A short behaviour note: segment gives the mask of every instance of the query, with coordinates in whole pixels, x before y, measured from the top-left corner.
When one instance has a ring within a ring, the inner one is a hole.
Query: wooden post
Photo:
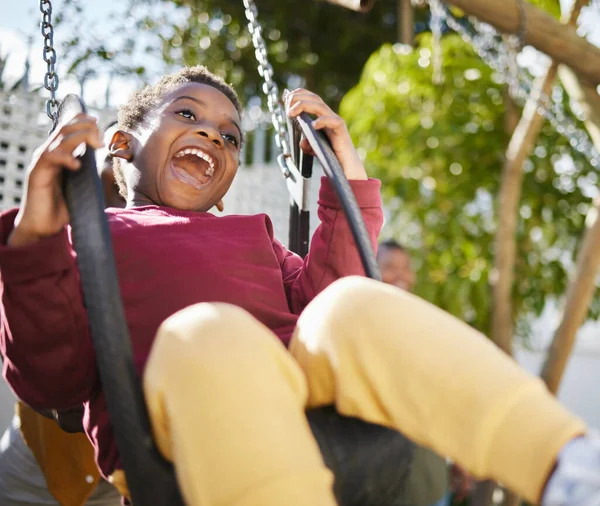
[[[553,394],[557,393],[559,385],[574,344],[577,331],[585,319],[587,314],[590,302],[596,289],[595,280],[600,262],[600,201],[594,205],[591,222],[585,233],[583,242],[578,256],[575,276],[572,281],[567,292],[561,322],[555,334],[540,376]]]
[[[600,148],[600,98],[594,86],[581,82],[573,72],[567,67],[562,64],[559,68],[559,77],[570,97],[572,99],[578,102],[583,111],[585,121],[585,125],[596,148]]]
[[[525,42],[535,47],[549,56],[555,61],[569,66],[586,81],[596,85],[600,84],[600,49],[577,35],[575,27],[561,24],[551,16],[528,2],[524,0],[524,8],[526,19],[526,32]],[[444,0],[458,7],[468,14],[472,15],[506,33],[516,33],[520,23],[519,11],[517,7],[517,0]]]
[[[567,292],[560,325],[556,331],[541,372],[541,376],[551,392],[556,394],[570,355],[574,345],[577,332],[586,317],[588,309],[596,288],[595,281],[600,263],[600,199],[597,199],[594,206],[588,214],[585,233],[577,259],[576,270]],[[596,148],[600,150],[600,97],[594,87],[579,82],[576,76],[567,69],[560,68],[560,77],[569,95],[581,104],[584,114],[584,121]]]
[[[495,243],[495,264],[493,286],[492,339],[503,351],[512,356],[513,350],[512,344],[514,327],[513,315],[512,291],[514,280],[514,268],[516,256],[516,231],[518,219],[523,177],[522,166],[534,145],[544,123],[544,117],[538,113],[538,102],[540,95],[549,95],[558,71],[558,62],[552,62],[545,75],[541,76],[535,81],[531,94],[526,103],[521,117],[512,135],[507,149],[497,207],[498,222]],[[482,482],[479,492],[482,506],[491,504],[491,496],[495,486],[489,482]],[[582,8],[589,0],[576,0],[566,21],[568,26],[575,24]],[[508,506],[517,506],[521,501],[512,491],[506,490],[503,505]]]
[[[516,252],[516,230],[518,218],[518,211],[522,187],[522,166],[535,143],[545,119],[538,112],[538,100],[540,95],[549,95],[559,67],[554,61],[546,73],[535,81],[531,94],[525,105],[521,118],[508,145],[497,207],[498,223],[495,241],[495,264],[493,284],[492,340],[507,354],[512,355],[513,320],[512,293]],[[581,9],[589,0],[576,0],[566,22],[571,25],[575,24]]]
[[[538,113],[538,99],[541,94],[549,94],[557,72],[557,65],[552,63],[546,74],[535,81],[531,94],[524,108],[522,116],[510,140],[506,154],[497,206],[498,225],[495,240],[495,261],[494,278],[492,282],[493,304],[491,338],[505,352],[512,357],[513,319],[512,290],[514,279],[514,269],[516,254],[516,231],[518,219],[523,177],[522,166],[535,143],[544,122],[544,117]]]
[[[397,34],[398,42],[408,45],[413,45],[414,35],[414,14],[413,7],[410,0],[397,0],[397,12],[396,16],[397,22]]]

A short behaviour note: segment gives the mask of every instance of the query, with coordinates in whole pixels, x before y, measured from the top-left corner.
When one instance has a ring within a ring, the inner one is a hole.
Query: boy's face
[[[397,287],[404,290],[411,291],[415,283],[416,279],[415,274],[412,269],[409,255],[404,251],[396,248],[382,247],[378,252],[377,258],[381,273],[383,282]]]
[[[207,211],[219,202],[228,190],[237,171],[241,144],[240,117],[233,103],[221,92],[210,85],[197,83],[185,83],[166,95],[158,107],[152,110],[145,122],[137,131],[131,144],[132,152],[132,162],[125,165],[125,176],[129,194],[128,205],[158,204],[184,210]]]

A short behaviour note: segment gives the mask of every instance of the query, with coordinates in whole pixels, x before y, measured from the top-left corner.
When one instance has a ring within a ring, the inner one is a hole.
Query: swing
[[[64,170],[63,190],[71,218],[72,238],[77,255],[84,299],[87,310],[99,373],[116,441],[135,506],[175,506],[184,504],[179,491],[173,466],[162,458],[154,444],[140,383],[135,373],[131,344],[121,301],[108,224],[104,214],[103,192],[97,172],[93,150],[87,147],[81,158],[81,169],[76,172]],[[334,490],[340,506],[393,506],[402,504],[402,493],[412,458],[413,444],[399,433],[383,427],[339,415],[332,406],[308,411],[307,416],[326,463],[336,476]],[[292,203],[290,245],[300,254],[306,254],[308,246],[308,229],[307,184],[311,174],[313,160],[299,149],[301,134],[306,137],[332,184],[348,220],[368,277],[379,278],[378,267],[359,208],[349,185],[325,135],[313,129],[309,117],[303,114],[297,121],[284,123],[276,85],[272,80],[272,69],[266,59],[266,50],[256,18],[257,10],[252,0],[243,0],[259,62],[259,70],[264,77],[278,142],[282,152],[279,163],[288,181]],[[85,111],[85,104],[75,95],[69,95],[59,104],[56,98],[58,77],[55,71],[56,53],[53,47],[52,9],[51,0],[40,0],[40,9],[43,14],[44,56],[47,66],[44,84],[52,96],[45,106],[55,128],[58,122],[67,121],[75,115]]]

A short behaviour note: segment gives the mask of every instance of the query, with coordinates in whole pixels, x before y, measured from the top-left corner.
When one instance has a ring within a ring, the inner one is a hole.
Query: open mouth
[[[185,183],[190,185],[199,190],[204,188],[210,184],[213,178],[215,171],[215,162],[212,156],[203,150],[196,148],[184,148],[176,153],[171,160],[170,166],[172,171],[176,178]]]

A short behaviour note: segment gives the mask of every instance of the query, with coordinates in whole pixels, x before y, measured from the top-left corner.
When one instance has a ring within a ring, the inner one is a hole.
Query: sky
[[[11,6],[3,8],[3,14],[0,18],[0,54],[10,53],[6,73],[7,80],[15,80],[22,75],[24,63],[29,49],[31,65],[30,77],[33,83],[40,83],[46,69],[41,57],[41,47],[42,41],[38,27],[40,13],[37,0],[6,0]],[[123,0],[87,0],[84,4],[84,15],[87,20],[93,20],[95,29],[101,35],[102,27],[110,25],[110,16],[122,11],[127,2]],[[580,18],[582,32],[586,33],[590,41],[600,46],[600,0],[592,0],[594,7],[586,10]],[[91,105],[104,105],[108,79],[108,75],[102,75],[87,82],[85,90],[85,100]],[[117,106],[124,102],[136,87],[137,83],[130,80],[116,79],[111,83],[111,106]],[[79,84],[72,78],[64,77],[65,68],[60,66],[61,56],[59,51],[58,58],[58,71],[61,78],[59,92],[59,97],[71,92],[79,93]],[[58,42],[73,34],[61,32],[61,28],[72,30],[72,24],[68,26],[59,26],[55,37]],[[55,14],[59,13],[65,0],[53,0]],[[33,37],[33,46],[28,49],[27,40],[28,36]],[[569,5],[572,0],[560,0],[563,5]],[[526,57],[525,61],[535,61],[536,57]],[[134,63],[145,64],[149,62],[141,61]]]
[[[11,2],[9,9],[3,8],[3,14],[0,18],[0,54],[10,53],[6,71],[6,79],[10,81],[22,76],[26,57],[29,52],[31,62],[30,79],[32,83],[41,83],[47,66],[42,59],[42,37],[39,30],[39,24],[41,17],[37,0],[6,0]],[[102,26],[110,26],[110,15],[115,12],[121,12],[127,0],[89,0],[84,3],[84,15],[87,21],[93,20],[97,32],[102,34]],[[105,75],[89,80],[85,89],[86,101],[93,105],[103,105],[109,77]],[[136,88],[136,82],[115,79],[111,86],[111,106],[118,106],[126,100]],[[58,71],[60,79],[59,88],[59,98],[71,92],[79,93],[80,89],[79,85],[73,78],[65,77],[65,68],[61,66],[61,53],[58,49]],[[57,49],[60,42],[73,34],[71,23],[67,26],[62,24],[55,29],[55,45]],[[53,0],[53,14],[59,13],[65,0]],[[33,37],[33,46],[28,48],[27,37]],[[70,33],[64,33],[62,28],[69,28]]]

